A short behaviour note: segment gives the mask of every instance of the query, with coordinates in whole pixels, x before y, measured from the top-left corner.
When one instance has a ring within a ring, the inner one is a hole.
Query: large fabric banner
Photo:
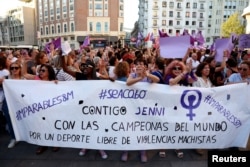
[[[233,146],[241,147],[245,147],[249,136],[250,128],[250,86],[245,83],[211,88],[201,88],[172,86],[156,84],[140,83],[130,86],[126,86],[125,82],[97,81],[67,81],[58,83],[43,81],[9,80],[5,80],[3,84],[12,122],[17,140],[39,145],[94,149],[117,150],[135,150],[187,148],[225,148]]]

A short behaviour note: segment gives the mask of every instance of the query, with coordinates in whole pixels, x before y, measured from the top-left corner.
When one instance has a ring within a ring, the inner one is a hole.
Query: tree
[[[228,20],[227,20],[223,23],[222,23],[221,27],[222,37],[230,37],[231,34],[234,33],[238,35],[246,33],[245,32],[245,28],[240,22],[239,18],[239,14],[237,12],[235,13],[228,18]]]

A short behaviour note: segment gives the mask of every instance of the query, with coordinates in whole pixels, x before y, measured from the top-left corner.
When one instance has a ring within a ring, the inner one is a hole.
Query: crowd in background
[[[52,81],[56,83],[61,81],[84,80],[97,80],[104,79],[114,81],[116,80],[125,82],[129,86],[141,82],[145,82],[172,85],[176,85],[194,87],[205,87],[207,88],[229,84],[246,82],[250,82],[250,50],[240,50],[236,47],[231,51],[225,50],[223,53],[223,58],[222,62],[215,62],[215,52],[209,49],[188,49],[182,59],[163,58],[160,54],[160,50],[156,48],[144,48],[140,49],[127,47],[121,48],[109,46],[104,48],[96,48],[86,47],[79,50],[72,50],[66,56],[61,49],[54,49],[53,43],[49,52],[42,51],[35,49],[28,50],[4,51],[0,52],[0,84],[6,79],[10,79]],[[15,135],[11,124],[8,107],[4,95],[3,89],[1,85],[0,90],[0,105],[1,111],[5,117],[6,123],[11,139],[8,148],[12,148],[16,145]],[[142,162],[147,162],[147,154],[145,150],[141,150],[140,157]],[[41,154],[49,148],[40,145],[36,150],[36,154]],[[121,158],[122,161],[128,161],[128,151],[123,151]],[[175,152],[177,157],[181,158],[185,155],[182,150],[176,149]],[[99,150],[100,155],[104,159],[108,158],[108,154],[103,150]],[[81,148],[79,154],[80,156],[84,156],[88,150]],[[159,150],[159,156],[166,157],[166,150]],[[195,151],[202,156],[204,150],[196,149]],[[58,147],[52,149],[54,152],[59,151]]]

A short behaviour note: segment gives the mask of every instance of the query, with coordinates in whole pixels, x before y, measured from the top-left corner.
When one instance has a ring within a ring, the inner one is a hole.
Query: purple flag
[[[160,38],[165,37],[169,37],[169,35],[167,33],[163,32],[162,31],[158,29],[159,34]]]
[[[154,39],[154,34],[152,32],[150,36],[150,41],[153,41]]]
[[[205,42],[204,38],[201,31],[197,31],[199,32],[196,34],[196,40],[198,43],[198,45],[203,45]]]
[[[250,48],[250,34],[242,34],[241,36],[240,34],[239,41],[239,48],[241,49]]]
[[[191,35],[189,34],[187,29],[184,29],[182,36],[183,34],[183,36],[186,35]]]
[[[57,39],[47,43],[45,46],[45,49],[47,53],[50,53],[50,45],[53,44],[54,45],[54,49],[62,48],[61,47],[61,37],[58,37]]]
[[[86,36],[82,45],[82,47],[86,47],[90,45],[90,37],[88,36]]]
[[[144,38],[142,32],[138,32],[137,41],[138,39],[141,40]]]
[[[210,52],[214,51],[215,49],[215,42],[213,42],[213,43],[210,47]]]

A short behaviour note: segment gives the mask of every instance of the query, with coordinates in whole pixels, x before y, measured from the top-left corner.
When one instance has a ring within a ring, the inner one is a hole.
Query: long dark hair
[[[49,76],[48,77],[49,81],[56,80],[56,77],[55,72],[52,66],[47,64],[42,64],[40,67],[41,70],[43,66],[44,67],[48,70],[48,74]]]

